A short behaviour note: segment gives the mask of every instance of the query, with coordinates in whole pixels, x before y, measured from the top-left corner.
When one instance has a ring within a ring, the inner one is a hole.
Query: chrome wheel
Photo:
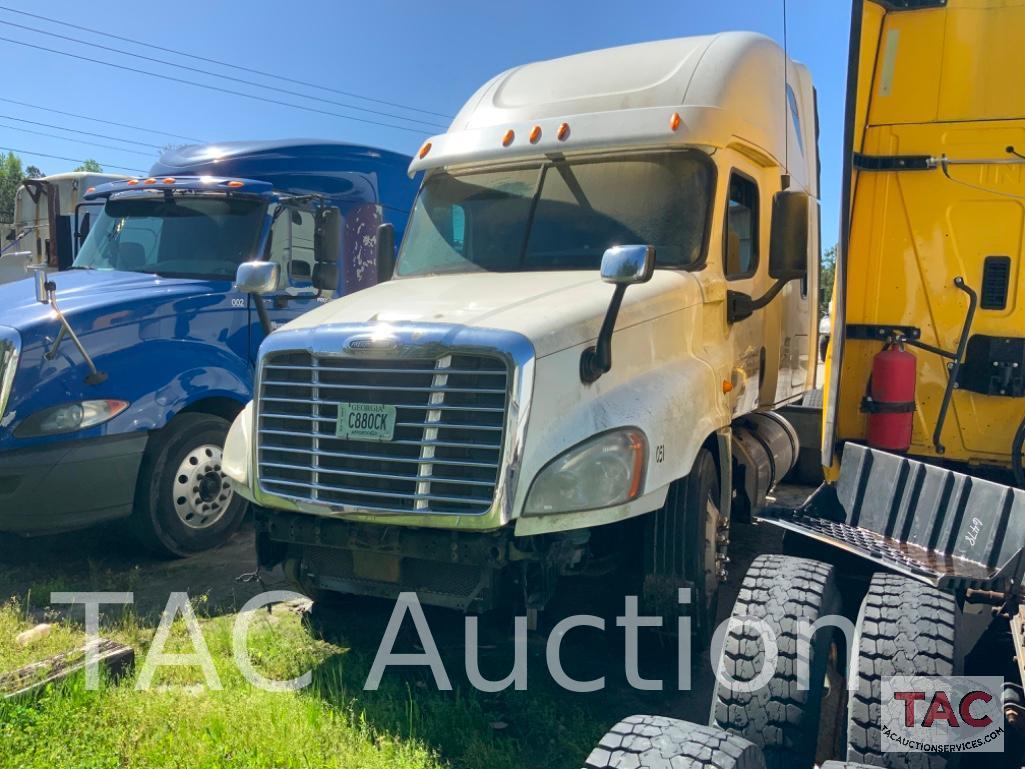
[[[234,493],[221,469],[222,447],[208,444],[200,446],[189,452],[178,467],[172,489],[174,509],[181,521],[188,527],[194,529],[204,529],[214,524],[222,518],[232,501]]]

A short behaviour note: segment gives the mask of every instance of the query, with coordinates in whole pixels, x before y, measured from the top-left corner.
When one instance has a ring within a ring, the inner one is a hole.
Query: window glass
[[[156,273],[160,275],[233,279],[240,263],[252,257],[263,215],[264,203],[260,200],[239,198],[161,197],[109,200],[100,215],[91,223],[90,231],[73,264],[73,268],[119,270]]]
[[[420,193],[401,249],[396,272],[399,276],[476,271],[522,271],[598,269],[605,249],[615,245],[639,244],[656,246],[657,267],[688,267],[702,262],[714,168],[705,154],[690,150],[604,158],[550,162],[525,168],[503,169],[457,175],[438,172],[427,179]]]
[[[798,106],[795,93],[788,83],[786,88],[787,94],[787,99],[797,139],[799,149],[802,154],[804,153],[803,137],[802,132]]]
[[[268,258],[280,265],[279,289],[289,285],[307,287],[311,285],[314,262],[314,244],[316,221],[314,213],[288,206],[280,205],[271,208],[273,219],[269,244]]]
[[[758,187],[752,180],[735,173],[730,178],[726,226],[725,261],[724,269],[727,279],[747,277],[755,273],[758,263]]]

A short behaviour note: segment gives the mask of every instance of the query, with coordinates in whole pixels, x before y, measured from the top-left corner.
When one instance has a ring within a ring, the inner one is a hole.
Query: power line
[[[21,128],[0,123],[0,129],[6,129],[72,142],[79,144],[87,145],[129,153],[153,157],[153,153],[145,153],[138,150],[127,149],[106,144],[99,143],[86,140],[80,140],[56,134],[25,128]]]
[[[0,114],[0,119],[13,120],[32,125],[64,131],[100,138],[132,144],[153,149],[161,150],[163,146],[118,137],[86,131],[79,129],[73,129],[51,124],[28,120],[23,118]]]
[[[339,107],[437,128],[444,128],[445,126],[433,122],[368,108],[348,103],[297,93],[292,90],[228,75],[213,73],[203,69],[104,45],[73,37],[1,19],[0,23],[13,27],[106,51],[183,70],[289,95]]]
[[[64,51],[0,36],[1,41],[29,48],[132,72],[205,89],[258,101],[362,123],[381,126],[423,135],[423,130],[319,109],[312,107],[260,96],[217,86],[184,79],[96,59]]]
[[[0,151],[5,151],[9,153],[15,153],[23,155],[30,155],[52,159],[62,160],[75,163],[83,164],[88,161],[82,159],[78,159],[38,152],[8,147],[4,146],[0,146]],[[141,174],[146,173],[139,169],[125,167],[101,161],[94,161],[105,167],[116,168],[122,170],[129,171]]]
[[[104,31],[0,5],[0,10],[34,18],[67,27],[173,54],[229,68],[312,88],[398,108],[449,119],[453,116],[424,109],[333,88],[251,68],[178,50],[136,40]]]
[[[62,115],[68,117],[106,124],[148,133],[156,134],[184,140],[196,143],[204,143],[203,139],[176,134],[164,131],[136,126],[118,121],[114,121],[92,117],[41,106],[0,96],[0,101],[28,108]]]

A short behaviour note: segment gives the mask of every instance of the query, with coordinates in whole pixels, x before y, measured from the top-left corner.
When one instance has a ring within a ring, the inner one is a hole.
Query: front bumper
[[[63,442],[43,447],[0,452],[0,531],[22,534],[40,534],[81,528],[104,521],[127,517],[132,511],[138,474],[147,441],[147,433],[130,434]]]

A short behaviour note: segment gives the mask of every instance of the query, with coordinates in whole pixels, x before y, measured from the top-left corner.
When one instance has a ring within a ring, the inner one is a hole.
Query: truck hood
[[[601,281],[598,271],[566,271],[516,273],[475,273],[395,279],[329,303],[306,314],[283,327],[289,329],[302,329],[331,324],[384,323],[400,326],[403,322],[459,325],[506,330],[522,334],[532,342],[538,358],[595,339],[614,289]],[[628,287],[616,328],[622,329],[702,302],[701,284],[692,273],[658,269],[649,283]]]
[[[129,272],[89,270],[70,270],[51,273],[50,278],[57,286],[56,296],[61,309],[69,318],[84,312],[98,316],[97,321],[106,326],[115,325],[132,316],[131,305],[136,300],[151,299],[156,295],[188,295],[209,291],[210,281],[176,278],[166,278],[151,274]],[[40,323],[52,323],[52,314],[49,306],[36,302],[33,278],[28,278],[0,285],[0,325],[24,330]]]

